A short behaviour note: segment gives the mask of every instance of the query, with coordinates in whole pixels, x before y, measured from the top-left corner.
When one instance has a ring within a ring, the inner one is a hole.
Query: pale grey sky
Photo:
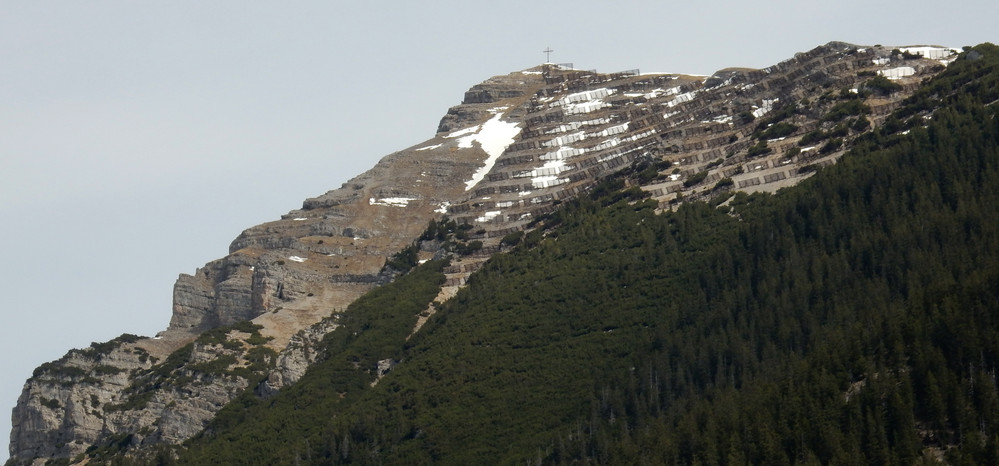
[[[407,2],[332,2],[313,0],[270,2],[176,0],[169,2],[32,0],[0,2],[0,247],[3,253],[0,294],[4,297],[0,371],[0,432],[9,433],[9,414],[31,369],[72,349],[127,333],[151,335],[165,328],[170,318],[172,285],[178,273],[191,273],[206,262],[225,255],[229,242],[247,227],[273,219],[371,167],[382,156],[432,137],[441,116],[461,99],[467,88],[490,77],[543,63],[545,46],[554,49],[551,60],[606,72],[633,70],[706,74],[730,66],[765,67],[834,39],[861,44],[962,46],[998,40],[994,22],[999,9],[997,1],[803,1],[741,2],[603,1]]]

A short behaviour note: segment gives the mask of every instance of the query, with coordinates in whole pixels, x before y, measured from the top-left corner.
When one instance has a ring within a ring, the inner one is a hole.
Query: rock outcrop
[[[176,280],[170,326],[155,338],[128,337],[68,353],[63,359],[41,366],[27,383],[15,409],[10,454],[15,463],[52,458],[84,458],[88,448],[112,444],[135,450],[158,443],[177,444],[199,432],[221,407],[246,389],[265,397],[297,381],[322,354],[319,341],[337,326],[337,314],[366,292],[395,276],[386,260],[418,239],[430,220],[445,216],[471,227],[468,239],[480,241],[483,247],[452,262],[442,297],[446,298],[495,250],[505,235],[526,229],[561,202],[589,189],[598,179],[629,167],[641,169],[641,186],[663,206],[728,190],[775,190],[806,178],[819,166],[834,162],[860,133],[879,124],[924,77],[941,70],[954,55],[947,48],[894,49],[830,43],[763,70],[727,69],[709,77],[628,72],[605,74],[546,65],[489,79],[466,92],[463,103],[447,111],[432,139],[384,157],[376,166],[336,189],[310,199],[278,220],[249,228],[230,243],[228,255]],[[423,260],[438,252],[431,247],[418,252]],[[835,113],[842,102],[853,102],[843,115]]]

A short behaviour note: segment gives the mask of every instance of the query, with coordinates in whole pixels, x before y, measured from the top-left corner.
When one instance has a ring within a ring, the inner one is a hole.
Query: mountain
[[[846,441],[858,437],[885,439],[878,452],[887,463],[954,450],[959,459],[978,413],[984,451],[991,441],[990,412],[991,335],[974,318],[953,319],[968,327],[918,329],[936,337],[974,334],[979,350],[927,347],[933,364],[905,363],[921,334],[902,325],[911,306],[992,308],[994,212],[987,210],[994,158],[995,47],[984,45],[962,54],[941,47],[873,48],[832,42],[764,70],[728,69],[709,77],[583,71],[554,63],[490,79],[466,92],[464,101],[443,116],[435,138],[383,158],[373,169],[272,222],[248,229],[231,243],[229,255],[177,280],[171,326],[153,339],[124,335],[38,367],[15,407],[10,463],[123,459],[235,462],[350,461],[426,462],[624,460],[643,450],[680,462],[740,462],[701,456],[724,451],[750,462],[805,460],[852,462],[875,450]],[[936,407],[913,411],[915,395],[929,395],[934,383],[898,394],[918,373],[954,390],[977,386],[969,400],[945,391]],[[891,165],[905,154],[934,154],[961,141],[977,145],[914,171]],[[958,238],[967,250],[930,268],[924,242],[943,254]],[[751,431],[747,424],[749,406],[786,424]],[[788,436],[814,415],[831,422],[796,441]],[[787,404],[788,384],[823,391],[806,401]],[[939,187],[937,194],[900,201],[895,198],[924,185]],[[890,246],[896,236],[912,249],[909,255]],[[823,450],[811,436],[838,439]],[[856,339],[830,323],[852,324]],[[839,413],[836,399],[860,413]],[[720,408],[731,416],[718,418],[705,414]],[[782,403],[796,413],[772,413]],[[884,228],[863,233],[860,224]]]

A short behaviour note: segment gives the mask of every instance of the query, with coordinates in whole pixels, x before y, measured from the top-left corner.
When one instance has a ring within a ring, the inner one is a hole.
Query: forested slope
[[[919,92],[882,127],[861,138],[850,153],[800,185],[772,195],[719,194],[712,202],[689,202],[663,214],[626,175],[611,180],[545,218],[508,253],[497,255],[411,339],[405,337],[441,279],[439,261],[424,264],[346,312],[343,325],[326,339],[328,357],[297,384],[266,400],[247,394],[226,408],[203,434],[186,445],[180,464],[488,463],[739,464],[907,464],[938,459],[955,464],[999,464],[999,207],[999,49],[986,43],[965,54]],[[387,357],[402,361],[374,386],[373,365]],[[173,462],[165,449],[156,461]]]

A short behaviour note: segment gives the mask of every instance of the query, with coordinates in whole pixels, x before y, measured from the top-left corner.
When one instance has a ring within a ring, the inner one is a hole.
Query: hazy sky
[[[31,1],[0,1],[0,246],[3,258],[0,285],[4,323],[0,328],[0,432],[9,433],[9,414],[31,369],[76,348],[126,332],[150,336],[168,326],[174,279],[226,254],[229,242],[247,227],[273,219],[373,166],[380,157],[432,137],[441,116],[460,101],[467,88],[491,76],[531,67],[544,61],[543,48],[553,48],[552,61],[605,72],[629,70],[706,74],[730,66],[765,67],[832,40],[864,44],[961,46],[999,40],[995,24],[999,9],[997,1],[782,1],[762,2],[582,1],[425,2],[237,1]]]

